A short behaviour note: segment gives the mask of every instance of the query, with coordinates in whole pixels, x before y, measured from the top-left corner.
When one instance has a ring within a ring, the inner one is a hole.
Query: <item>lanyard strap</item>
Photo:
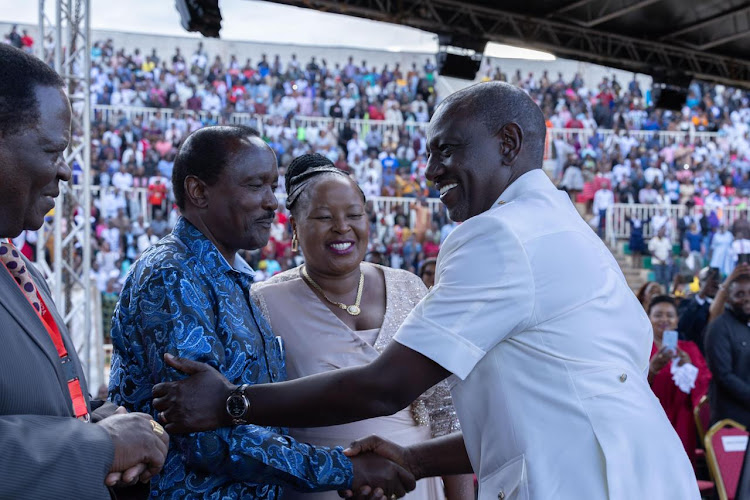
[[[35,312],[47,331],[56,348],[64,375],[67,382],[68,390],[73,407],[75,417],[84,421],[89,421],[90,417],[77,372],[73,363],[69,356],[58,327],[54,318],[46,305],[43,298],[37,288],[36,293],[41,307],[41,311],[37,311],[32,305],[27,296],[21,289],[23,296],[29,301],[29,305]],[[3,267],[12,275],[10,271],[3,263]]]
[[[52,315],[38,290],[37,295],[40,301],[42,311],[39,315],[57,350],[66,380],[67,380],[68,388],[76,418],[88,421],[89,417],[86,402],[82,390],[79,378],[71,359],[69,356],[58,327]]]

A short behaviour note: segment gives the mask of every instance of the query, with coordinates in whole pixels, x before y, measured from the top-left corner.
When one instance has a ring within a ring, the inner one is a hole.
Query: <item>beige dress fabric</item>
[[[346,325],[322,302],[301,277],[297,268],[282,273],[267,281],[252,285],[252,296],[269,322],[275,334],[283,339],[288,378],[293,379],[337,369],[364,365],[373,361],[391,341],[402,322],[427,291],[418,277],[406,271],[376,266],[384,274],[386,291],[386,309],[383,323],[379,329],[359,331],[353,331]],[[375,418],[348,424],[319,428],[291,429],[289,434],[299,441],[322,446],[346,446],[353,441],[371,434],[376,434],[402,445],[409,445],[460,430],[447,386],[441,382],[409,407],[391,416]],[[443,486],[440,478],[427,478],[419,481],[415,490],[406,496],[411,500],[444,500]],[[302,493],[287,489],[284,495],[285,500],[295,499],[310,500],[335,500],[339,498],[336,492]]]

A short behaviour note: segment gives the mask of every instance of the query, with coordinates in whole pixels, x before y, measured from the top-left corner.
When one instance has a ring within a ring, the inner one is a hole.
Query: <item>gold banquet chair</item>
[[[735,500],[739,480],[744,460],[747,440],[749,434],[744,426],[730,419],[724,419],[713,425],[706,434],[704,440],[708,465],[720,500]],[[740,447],[744,437],[745,447]]]

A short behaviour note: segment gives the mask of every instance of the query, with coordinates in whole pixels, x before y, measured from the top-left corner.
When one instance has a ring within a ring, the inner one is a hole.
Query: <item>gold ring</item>
[[[152,428],[153,432],[154,432],[159,435],[163,435],[164,433],[165,432],[163,428],[160,424],[153,420],[150,421]]]

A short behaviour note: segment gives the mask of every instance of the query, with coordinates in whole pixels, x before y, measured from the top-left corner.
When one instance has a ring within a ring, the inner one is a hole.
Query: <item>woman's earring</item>
[[[298,251],[298,242],[297,235],[296,231],[294,231],[291,245],[291,250],[294,254],[295,253]]]

